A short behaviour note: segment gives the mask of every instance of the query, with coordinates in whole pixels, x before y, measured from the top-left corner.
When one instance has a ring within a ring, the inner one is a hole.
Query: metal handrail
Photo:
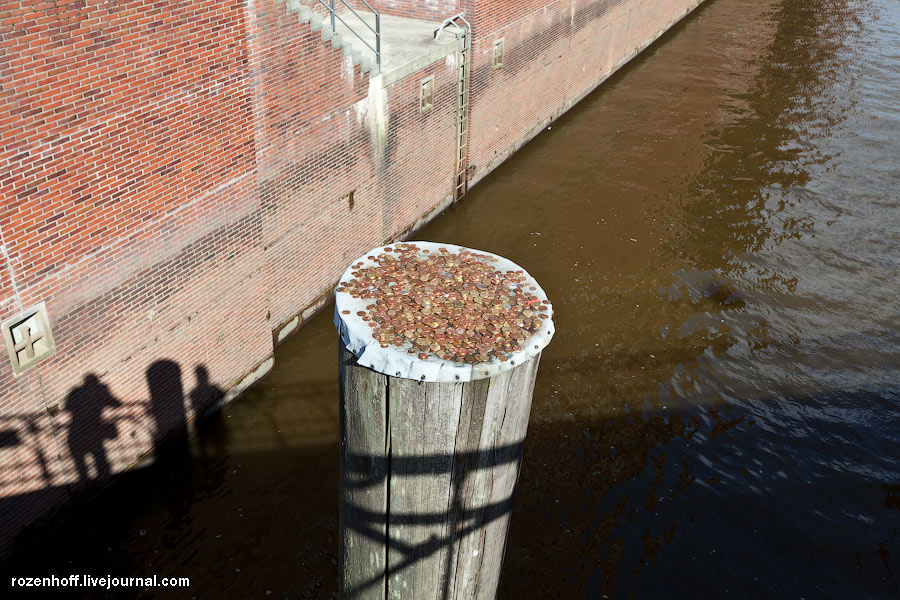
[[[459,32],[462,28],[455,22],[457,18],[465,23],[467,30],[471,31],[471,24],[464,18],[465,12],[461,12],[444,20],[440,27],[434,31],[434,41],[437,42],[444,29],[449,25],[454,25]]]
[[[375,28],[368,24],[363,17],[344,0],[339,0],[347,8],[371,31],[375,34],[375,49],[335,11],[335,0],[329,0],[328,5],[322,0],[316,0],[329,11],[332,33],[337,34],[335,19],[339,20],[351,32],[368,48],[375,53],[377,65],[380,71],[381,63],[381,47],[380,14],[365,0],[360,0],[364,5],[371,10],[375,17]]]

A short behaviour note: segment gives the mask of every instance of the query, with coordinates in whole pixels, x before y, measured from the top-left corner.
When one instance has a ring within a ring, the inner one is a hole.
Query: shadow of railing
[[[87,499],[102,485],[152,451],[154,457],[148,464],[157,477],[166,477],[167,466],[180,465],[191,460],[188,438],[189,415],[197,417],[202,425],[210,406],[215,406],[223,391],[210,383],[206,368],[202,364],[195,367],[195,383],[190,393],[186,394],[180,366],[170,360],[156,360],[145,372],[148,397],[123,401],[115,396],[96,374],[88,372],[79,385],[71,388],[60,405],[44,411],[7,412],[0,416],[0,557],[11,549],[12,538],[23,528],[49,511],[74,500]]]
[[[342,536],[363,537],[384,548],[385,555],[384,568],[368,574],[367,578],[342,591],[347,598],[354,598],[405,570],[446,551],[437,566],[443,573],[441,580],[435,582],[445,600],[451,597],[454,581],[452,570],[461,553],[459,549],[466,537],[508,517],[511,513],[515,480],[506,490],[499,490],[503,497],[496,499],[490,497],[495,491],[491,485],[476,491],[473,479],[481,473],[486,477],[491,475],[490,471],[499,467],[514,468],[517,475],[521,463],[525,440],[516,443],[494,448],[453,453],[418,456],[371,455],[349,454],[345,456],[341,476],[341,510]],[[391,505],[391,489],[409,488],[413,478],[424,478],[417,484],[424,502],[443,493],[447,500],[445,510],[395,511]],[[370,498],[372,494],[384,493],[384,512],[360,506],[352,501],[360,492]],[[427,533],[422,528],[432,529],[441,527],[445,534]],[[391,531],[398,527],[403,528],[400,536]],[[478,502],[486,488],[485,503]],[[505,541],[506,529],[505,523],[501,533]]]

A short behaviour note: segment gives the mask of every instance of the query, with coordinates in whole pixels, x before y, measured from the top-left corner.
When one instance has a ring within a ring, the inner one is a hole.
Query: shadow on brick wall
[[[105,440],[115,440],[118,436],[118,429],[114,418],[106,418],[103,413],[107,408],[114,410],[123,406],[122,402],[112,395],[107,386],[103,385],[95,374],[90,373],[84,377],[83,385],[73,389],[66,398],[65,409],[70,415],[67,439],[68,449],[75,466],[78,476],[75,487],[86,488],[91,480],[106,480],[112,472],[103,444]],[[94,464],[96,476],[92,477],[88,469],[90,459]]]
[[[224,436],[220,435],[218,403],[224,392],[210,382],[207,368],[201,364],[194,368],[195,383],[187,394],[181,366],[172,360],[157,360],[145,372],[147,398],[142,401],[127,403],[116,397],[95,372],[87,373],[80,384],[69,391],[61,408],[50,421],[45,413],[5,415],[0,422],[0,458],[5,472],[0,480],[0,558],[14,554],[19,546],[34,544],[90,500],[106,485],[123,478],[136,480],[151,493],[160,495],[173,521],[181,518],[193,502],[196,478],[184,476],[185,471],[217,463],[211,459],[224,450]],[[188,414],[195,415],[194,428],[207,432],[198,452],[205,460],[196,466],[189,439]],[[152,449],[131,440],[137,427],[147,427],[153,440]],[[138,465],[120,473],[123,455],[136,456],[152,450]],[[200,478],[209,485],[222,478],[211,469]]]

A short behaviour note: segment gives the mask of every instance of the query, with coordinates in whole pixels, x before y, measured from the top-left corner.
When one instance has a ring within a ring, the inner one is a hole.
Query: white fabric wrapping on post
[[[402,347],[391,345],[384,349],[373,336],[373,330],[356,312],[367,312],[365,307],[371,303],[370,299],[354,298],[347,292],[335,292],[334,322],[341,338],[347,349],[356,355],[358,364],[390,376],[429,382],[466,382],[495,376],[526,362],[539,353],[549,342],[554,332],[552,305],[548,305],[548,317],[539,330],[531,335],[521,346],[521,350],[509,354],[509,360],[504,362],[494,358],[487,362],[470,364],[440,359],[430,353],[426,359],[420,359],[416,354],[410,355],[407,351],[411,346],[406,341]],[[546,294],[537,282],[521,267],[509,260],[491,253],[450,244],[415,241],[392,244],[377,247],[353,262],[340,279],[345,282],[354,279],[352,272],[358,269],[352,266],[363,262],[362,268],[378,266],[366,257],[383,254],[385,248],[396,248],[401,243],[415,244],[419,249],[419,257],[428,257],[421,251],[429,250],[432,255],[439,255],[441,247],[455,254],[465,250],[490,256],[494,259],[486,263],[502,273],[509,271],[523,271],[525,279],[521,286],[542,301],[547,300]],[[349,314],[341,314],[345,309]]]

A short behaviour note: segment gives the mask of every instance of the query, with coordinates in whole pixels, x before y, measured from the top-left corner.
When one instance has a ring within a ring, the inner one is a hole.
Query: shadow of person
[[[151,365],[145,373],[150,394],[149,412],[155,423],[154,444],[155,463],[154,468],[166,504],[173,515],[183,514],[193,502],[193,467],[186,425],[185,398],[180,366],[171,360],[158,360]]]
[[[190,393],[190,401],[199,427],[204,422],[215,416],[219,411],[215,404],[221,400],[224,395],[223,391],[216,386],[210,383],[208,371],[204,365],[199,365],[195,367],[196,386]]]
[[[118,431],[114,419],[105,419],[102,414],[104,409],[121,407],[122,403],[111,394],[107,386],[103,385],[95,374],[90,373],[84,377],[82,385],[73,389],[66,398],[65,405],[71,416],[67,437],[68,447],[78,473],[79,481],[85,482],[91,479],[88,469],[88,457],[92,457],[96,472],[96,480],[106,479],[112,472],[103,445],[103,441],[118,438]]]
[[[213,448],[212,455],[218,455],[224,452],[226,432],[221,421],[221,408],[218,404],[225,394],[221,389],[210,382],[209,374],[205,366],[199,364],[195,369],[196,386],[190,393],[190,404],[195,416],[195,426],[197,433],[197,440],[200,450],[206,455],[210,455],[209,448]]]

